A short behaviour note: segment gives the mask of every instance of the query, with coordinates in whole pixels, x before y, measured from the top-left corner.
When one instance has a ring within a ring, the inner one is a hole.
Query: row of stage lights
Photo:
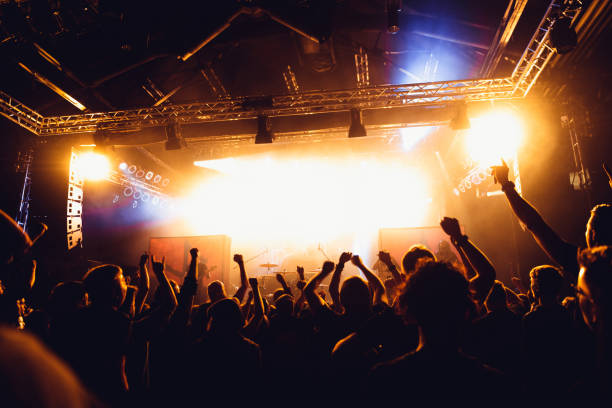
[[[170,185],[170,179],[162,177],[160,174],[156,174],[152,171],[146,171],[133,164],[129,164],[125,162],[121,162],[118,167],[131,182],[130,184],[124,186],[122,193],[123,197],[133,199],[132,206],[134,208],[138,207],[139,203],[150,203],[163,209],[171,205],[170,199],[163,194],[160,190]],[[113,199],[113,203],[117,203],[121,197],[118,193]]]
[[[477,166],[477,167],[471,170],[468,175],[463,178],[458,185],[454,190],[454,192],[457,196],[460,193],[464,193],[472,188],[474,185],[478,185],[486,181],[488,177],[487,170],[481,166]]]
[[[151,171],[146,171],[140,168],[133,164],[129,165],[125,162],[121,162],[118,166],[120,170],[138,179],[144,179],[151,182],[155,184],[159,184],[163,188],[167,187],[170,183],[170,179],[161,177],[162,176]]]

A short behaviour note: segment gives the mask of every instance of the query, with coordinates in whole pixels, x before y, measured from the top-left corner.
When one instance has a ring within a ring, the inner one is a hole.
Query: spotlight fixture
[[[165,143],[165,150],[179,150],[186,145],[182,137],[182,135],[180,126],[177,122],[173,121],[168,123],[165,129],[167,140]]]
[[[349,138],[368,136],[366,130],[362,122],[361,110],[353,107],[350,111],[350,123],[348,133]]]
[[[128,164],[124,162],[121,162],[118,167],[119,167],[119,169],[124,171],[128,169]]]
[[[464,103],[460,103],[457,107],[455,114],[450,121],[449,126],[454,130],[464,130],[470,128],[470,122],[467,113],[467,105]]]
[[[402,7],[402,0],[387,0],[386,4],[387,10],[387,31],[391,34],[395,34],[400,31],[399,21],[399,17]]]
[[[273,132],[271,130],[271,126],[270,121],[268,116],[262,115],[257,116],[257,132],[255,138],[255,144],[263,144],[272,143],[274,138]]]
[[[558,54],[564,54],[573,50],[577,44],[577,35],[575,30],[571,26],[571,18],[564,17],[557,20],[552,27],[550,34],[550,41],[552,46]]]

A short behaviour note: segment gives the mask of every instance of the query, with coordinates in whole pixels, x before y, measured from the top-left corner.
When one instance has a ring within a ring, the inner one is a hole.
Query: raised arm
[[[351,252],[343,252],[340,257],[333,274],[330,282],[329,289],[330,294],[332,302],[332,308],[339,313],[339,309],[341,309],[340,295],[339,290],[341,274],[344,268],[345,264],[351,260],[352,254]]]
[[[304,272],[304,268],[301,266],[297,266],[298,280],[296,286],[300,292],[300,294],[294,305],[295,311],[297,313],[302,310],[302,306],[304,305],[305,301],[304,289],[306,285],[305,277]]]
[[[322,270],[310,279],[304,288],[304,295],[313,313],[315,313],[325,306],[325,302],[316,291],[316,290],[323,280],[331,273],[334,268],[334,263],[330,261],[325,261],[322,267]]]
[[[140,258],[139,262],[139,266],[137,274],[137,278],[135,283],[138,288],[136,295],[135,302],[135,311],[136,315],[140,314],[145,303],[148,293],[150,289],[150,280],[147,268],[147,264],[149,260],[149,255],[145,252]]]
[[[470,279],[471,288],[476,291],[476,298],[482,301],[487,295],[495,281],[496,275],[495,269],[491,262],[482,251],[481,251],[469,240],[467,236],[462,234],[458,220],[454,218],[445,217],[440,224],[444,232],[448,234],[456,248],[463,253],[472,267],[476,275]]]
[[[394,281],[396,285],[402,284],[404,280],[402,275],[393,262],[391,257],[389,253],[385,251],[379,251],[378,256],[379,260],[384,264],[392,275]]]
[[[242,254],[235,254],[233,258],[234,262],[238,265],[240,273],[240,282],[241,282],[240,286],[234,295],[234,297],[238,299],[241,304],[245,294],[248,289],[249,285],[249,280],[245,268]]]
[[[508,180],[508,166],[502,160],[502,165],[491,167],[495,182],[499,182],[510,206],[517,217],[520,221],[531,233],[538,244],[546,253],[553,260],[563,267],[568,279],[572,282],[576,281],[579,268],[577,262],[577,247],[563,240],[544,220],[535,208],[522,197],[517,192],[514,184]]]
[[[373,306],[384,302],[385,296],[385,288],[383,283],[378,276],[377,276],[365,266],[359,256],[360,255],[352,255],[351,262],[361,270],[365,276],[368,283],[372,291],[373,295]]]
[[[172,323],[176,329],[187,327],[191,316],[195,295],[197,291],[198,273],[198,264],[199,250],[193,247],[190,251],[191,258],[187,274],[184,279],[178,298],[178,306],[176,309],[172,318]]]
[[[161,309],[167,311],[168,315],[176,308],[177,304],[177,300],[173,290],[169,282],[165,273],[165,257],[163,257],[161,261],[156,261],[154,256],[151,254],[151,262],[152,268],[157,279],[159,284],[160,296],[160,303]]]
[[[278,281],[282,287],[285,294],[293,296],[293,294],[283,275],[284,274],[278,273],[276,275],[277,282]]]
[[[249,283],[251,286],[251,291],[253,291],[253,300],[254,304],[253,312],[253,316],[256,322],[260,322],[265,316],[265,312],[264,308],[263,299],[261,296],[261,292],[259,289],[259,282],[257,282],[257,278],[250,278]]]
[[[129,285],[127,287],[126,296],[124,301],[119,310],[127,315],[132,319],[134,318],[136,313],[135,300],[138,290],[137,286]]]

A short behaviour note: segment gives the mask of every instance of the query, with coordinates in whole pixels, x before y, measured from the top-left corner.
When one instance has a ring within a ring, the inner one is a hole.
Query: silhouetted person
[[[575,355],[572,351],[576,341],[576,333],[570,314],[560,303],[559,295],[564,284],[564,280],[559,270],[552,266],[544,265],[533,268],[530,272],[531,290],[534,301],[533,309],[523,317],[524,343],[524,355],[526,374],[527,390],[531,399],[542,403],[553,399],[562,402],[568,389],[577,379]]]
[[[461,352],[460,347],[463,331],[469,323],[468,316],[472,301],[465,277],[452,265],[432,261],[421,265],[408,279],[400,298],[400,304],[404,312],[417,322],[419,329],[419,345],[416,350],[389,362],[375,367],[369,379],[369,385],[371,402],[381,406],[396,406],[412,404],[425,404],[429,406],[439,406],[450,403],[456,406],[465,404],[479,406],[492,404],[496,406],[503,405],[508,402],[508,392],[504,387],[509,386],[498,372],[484,365],[476,359]]]
[[[502,165],[492,167],[495,181],[499,183],[513,211],[522,224],[527,227],[541,248],[546,252],[548,256],[562,266],[563,271],[570,283],[576,284],[579,269],[577,259],[578,247],[563,240],[544,220],[537,210],[516,191],[514,183],[508,180],[509,169],[504,161]],[[601,245],[612,245],[612,206],[608,204],[600,204],[592,208],[590,217],[587,223],[585,233],[586,243],[589,248]]]
[[[610,386],[612,382],[612,246],[601,246],[583,250],[580,254],[578,260],[581,268],[578,278],[577,291],[578,301],[584,321],[595,336],[596,366],[584,375],[582,382],[577,388],[576,400],[585,403],[597,404],[603,401],[610,401],[612,397]]]
[[[468,346],[468,351],[486,364],[498,369],[503,372],[512,375],[516,375],[520,365],[522,330],[521,317],[509,310],[507,303],[507,296],[502,282],[495,282],[484,303],[488,313],[474,321],[472,332]]]
[[[29,408],[33,407],[46,408],[86,408],[103,407],[83,386],[77,377],[68,366],[47,349],[41,342],[29,334],[5,327],[0,327],[0,396],[0,405],[4,407],[19,408]]]
[[[425,245],[417,244],[410,247],[409,249],[404,255],[402,259],[402,265],[404,274],[408,275],[415,271],[417,266],[421,262],[430,261],[436,261],[436,258],[432,251],[430,251]]]
[[[177,304],[175,297],[164,271],[165,261],[157,262],[152,258],[153,270],[159,283],[162,293],[160,305],[144,318],[133,322],[128,316],[118,310],[125,300],[127,288],[122,269],[115,265],[101,265],[91,269],[85,275],[83,281],[89,297],[91,304],[81,312],[76,322],[78,333],[79,346],[71,360],[75,362],[75,367],[83,380],[101,399],[116,404],[123,402],[129,388],[125,368],[125,357],[131,340],[142,341],[147,339],[158,331],[167,321]]]
[[[206,333],[193,347],[188,355],[190,371],[186,383],[185,391],[192,397],[192,401],[198,401],[206,398],[202,391],[215,393],[215,400],[228,401],[250,398],[257,391],[261,378],[261,354],[259,346],[240,334],[245,322],[236,298],[224,298],[212,304],[208,311],[210,318]]]

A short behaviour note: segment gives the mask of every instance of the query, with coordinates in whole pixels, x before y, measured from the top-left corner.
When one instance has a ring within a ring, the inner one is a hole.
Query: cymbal
[[[275,264],[267,263],[265,264],[260,264],[259,267],[270,268],[278,267],[280,265]]]

